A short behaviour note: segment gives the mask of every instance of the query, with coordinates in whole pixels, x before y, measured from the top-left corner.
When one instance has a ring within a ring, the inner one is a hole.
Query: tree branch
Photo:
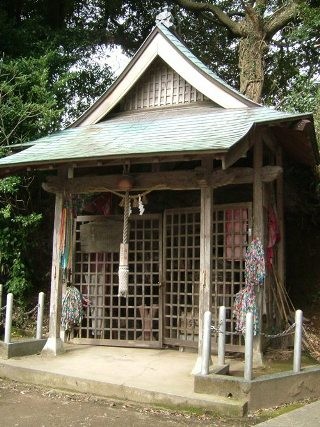
[[[283,6],[274,12],[270,17],[266,19],[265,29],[267,37],[270,38],[278,31],[284,27],[296,17],[298,9],[299,3],[302,3],[303,0],[291,0],[289,3]]]
[[[256,3],[256,8],[262,8],[263,10],[265,9],[267,4],[267,0],[258,0],[254,3]]]
[[[186,9],[193,12],[209,12],[213,14],[221,23],[231,31],[234,36],[239,37],[243,36],[243,32],[239,23],[232,20],[229,15],[224,12],[217,6],[213,4],[199,1],[189,0],[174,0],[177,4]]]

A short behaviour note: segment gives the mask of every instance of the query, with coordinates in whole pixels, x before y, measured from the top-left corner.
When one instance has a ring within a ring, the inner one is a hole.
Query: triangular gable
[[[120,102],[139,80],[157,57],[161,58],[165,63],[194,88],[214,103],[223,108],[236,108],[257,107],[260,105],[251,101],[228,85],[204,65],[201,61],[197,59],[185,45],[162,24],[158,24],[150,34],[122,73],[101,98],[78,119],[74,122],[73,127],[97,123],[103,118]]]
[[[188,105],[197,103],[210,102],[213,107],[220,107],[213,103],[209,98],[192,86],[164,61],[158,57],[152,63],[148,68],[143,75],[123,98],[118,105],[120,112],[129,111],[135,111],[145,109],[149,109],[167,106],[175,106]]]

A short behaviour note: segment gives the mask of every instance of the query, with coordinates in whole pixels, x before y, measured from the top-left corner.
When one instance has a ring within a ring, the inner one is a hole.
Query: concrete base
[[[218,365],[213,368],[212,374],[221,375],[227,375],[229,374],[230,366],[229,364],[224,364],[226,365]]]
[[[26,341],[20,341],[8,343],[0,342],[0,357],[4,359],[9,359],[9,358],[26,356],[30,355],[39,354],[42,350],[46,342],[46,339],[33,339]]]
[[[298,374],[291,371],[262,376],[254,379],[251,381],[246,381],[242,378],[223,375],[210,374],[205,376],[201,375],[196,375],[194,381],[194,391],[197,393],[204,393],[222,397],[236,399],[248,402],[248,410],[253,411],[262,408],[268,408],[308,398],[320,398],[320,366],[313,366],[303,369]]]
[[[65,350],[64,349],[63,342],[60,337],[58,338],[48,338],[46,343],[42,351],[42,354],[47,355],[57,356],[58,355],[64,353]]]
[[[200,408],[204,409],[232,417],[241,417],[245,415],[247,411],[247,404],[239,401],[234,401],[220,397],[216,397],[212,399],[208,396],[201,395],[192,397],[188,396],[171,395],[155,391],[148,391],[143,389],[118,385],[100,381],[89,380],[82,378],[45,372],[45,374],[36,370],[26,370],[22,368],[14,368],[7,366],[5,367],[0,364],[0,376],[12,379],[16,381],[39,384],[59,389],[62,389],[124,400],[129,400],[141,403],[157,404],[161,406],[184,409],[193,408]]]
[[[220,396],[193,393],[194,379],[190,372],[195,361],[195,354],[181,352],[173,350],[145,349],[97,346],[92,346],[65,344],[66,352],[56,357],[46,357],[41,354],[18,359],[0,360],[0,377],[7,378],[17,381],[42,385],[52,388],[63,389],[75,392],[80,392],[138,402],[154,404],[166,407],[186,409],[197,408],[223,415],[240,417],[246,414],[247,407],[246,403],[238,399],[231,399]]]

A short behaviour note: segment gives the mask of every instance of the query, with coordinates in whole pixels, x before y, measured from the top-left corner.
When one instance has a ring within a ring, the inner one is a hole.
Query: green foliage
[[[20,303],[32,287],[32,269],[29,260],[30,251],[34,250],[36,244],[36,240],[33,235],[41,219],[41,214],[17,215],[11,204],[6,204],[1,207],[0,212],[0,273],[1,281],[6,283],[7,292],[12,292]]]
[[[288,82],[288,94],[283,100],[280,107],[288,111],[297,112],[310,112],[314,113],[314,119],[318,143],[320,143],[320,81],[315,80],[311,80],[308,76],[299,76],[291,82]]]
[[[57,102],[49,84],[48,73],[48,67],[49,55],[39,58],[22,58],[5,61],[3,58],[0,62],[0,144],[6,146],[27,141],[41,136],[57,128],[61,119],[62,111],[58,109]]]
[[[102,62],[99,47],[103,28],[97,32],[96,24],[91,18],[95,8],[94,2],[71,0],[53,2],[48,0],[40,0],[36,2],[28,0],[3,0],[0,5],[0,156],[6,155],[12,145],[31,141],[57,130],[72,121],[88,108],[92,103],[111,83],[113,76],[109,68]],[[33,194],[32,177],[25,175],[8,177],[0,179],[0,281],[6,285],[7,291],[13,292],[16,298],[21,302],[32,295],[33,287],[39,284],[39,278],[47,278],[48,264],[43,263],[43,237],[47,228],[52,232],[51,227],[41,221],[43,214],[34,212],[45,212],[49,202],[46,195]],[[41,251],[42,255],[41,260],[35,254]],[[42,239],[37,239],[36,235],[41,235]]]

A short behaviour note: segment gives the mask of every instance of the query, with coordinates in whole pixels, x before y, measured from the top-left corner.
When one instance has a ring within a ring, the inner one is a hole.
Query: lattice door
[[[226,316],[227,318],[226,329],[229,333],[226,337],[226,349],[230,351],[242,351],[244,343],[242,337],[235,333],[235,320],[232,313],[235,296],[245,285],[244,274],[244,256],[248,243],[250,232],[252,226],[251,221],[252,216],[251,209],[251,203],[245,204],[235,204],[215,206],[213,214],[213,232],[212,259],[213,263],[212,284],[212,314],[216,327],[218,324],[218,312],[221,305],[226,306]],[[215,347],[217,342],[217,335],[212,341],[213,347]]]
[[[183,209],[178,210],[166,210],[164,220],[164,251],[165,291],[164,314],[164,343],[175,345],[179,345],[193,347],[197,345],[198,336],[199,282],[200,260],[200,213],[199,209]]]
[[[161,218],[157,215],[130,216],[129,269],[129,286],[127,298],[118,297],[118,273],[119,252],[94,252],[84,253],[81,249],[80,225],[97,219],[104,221],[103,217],[84,216],[77,218],[76,227],[75,272],[74,278],[75,284],[89,301],[89,305],[85,309],[84,319],[80,327],[75,330],[74,342],[128,346],[160,347],[162,335],[160,316],[162,309],[159,285],[162,247],[161,242],[162,231],[161,226]]]

